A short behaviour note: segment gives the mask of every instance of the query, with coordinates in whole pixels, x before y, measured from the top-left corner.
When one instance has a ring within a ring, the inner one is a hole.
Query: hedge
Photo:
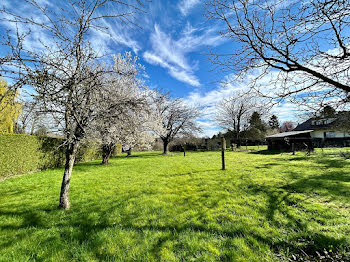
[[[10,134],[0,134],[0,179],[14,175],[23,174],[44,169],[60,167],[64,165],[65,158],[64,151],[65,148],[62,145],[63,140],[58,138],[40,137],[28,135]],[[90,142],[81,144],[79,148],[76,159],[76,162],[83,162],[97,159],[101,157],[100,149],[97,144]]]

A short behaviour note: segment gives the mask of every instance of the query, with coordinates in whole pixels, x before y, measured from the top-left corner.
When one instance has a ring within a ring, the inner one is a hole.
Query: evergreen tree
[[[336,111],[334,108],[328,105],[326,105],[321,112],[321,116],[324,117],[331,117],[335,115]]]
[[[249,122],[250,128],[254,128],[259,130],[263,132],[267,131],[266,130],[266,126],[264,122],[262,121],[261,116],[258,112],[255,111],[251,116]]]
[[[271,129],[279,129],[279,123],[278,119],[276,115],[272,115],[269,120],[269,125]]]
[[[265,123],[262,121],[261,116],[257,111],[253,112],[249,120],[249,128],[246,130],[242,132],[242,138],[245,138],[246,140],[255,141],[263,141],[265,137],[267,128]]]

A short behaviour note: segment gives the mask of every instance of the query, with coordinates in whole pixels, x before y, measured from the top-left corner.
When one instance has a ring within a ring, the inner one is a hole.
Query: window
[[[337,134],[333,131],[329,131],[324,133],[325,135],[325,137],[330,138],[334,138],[336,135]]]

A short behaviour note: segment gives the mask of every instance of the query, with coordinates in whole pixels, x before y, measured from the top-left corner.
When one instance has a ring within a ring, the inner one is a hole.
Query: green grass
[[[57,209],[62,169],[49,170],[6,180],[0,183],[0,261],[216,261],[274,261],[292,259],[320,260],[320,256],[331,257],[336,260],[349,260],[350,232],[350,160],[341,157],[333,150],[318,151],[308,157],[300,151],[295,156],[264,151],[252,152],[226,152],[226,171],[221,171],[220,152],[187,153],[185,158],[180,152],[167,157],[156,153],[136,153],[131,157],[120,156],[112,159],[109,166],[100,166],[98,161],[81,164],[74,167],[70,190],[71,210],[65,211]]]

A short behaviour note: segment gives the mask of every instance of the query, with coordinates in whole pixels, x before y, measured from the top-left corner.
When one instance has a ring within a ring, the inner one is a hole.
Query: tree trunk
[[[69,189],[71,176],[75,159],[79,143],[80,142],[76,141],[69,144],[68,143],[66,154],[66,160],[64,174],[61,187],[60,198],[59,203],[59,207],[64,209],[68,209],[70,208],[69,197]]]
[[[110,163],[109,162],[109,160],[113,153],[115,145],[113,144],[103,144],[102,147],[102,163],[101,163],[102,165]]]
[[[226,141],[224,136],[222,136],[221,139],[221,150],[222,154],[221,152],[222,160],[222,170],[225,170],[225,155],[226,145]]]
[[[164,155],[168,155],[168,144],[169,144],[168,140],[163,140],[163,153]]]
[[[240,135],[240,126],[242,114],[242,109],[243,105],[241,105],[241,107],[237,117],[236,135],[237,147],[238,148],[242,147],[241,146]]]
[[[241,147],[241,143],[240,136],[239,132],[236,133],[236,138],[237,148],[240,148]]]

